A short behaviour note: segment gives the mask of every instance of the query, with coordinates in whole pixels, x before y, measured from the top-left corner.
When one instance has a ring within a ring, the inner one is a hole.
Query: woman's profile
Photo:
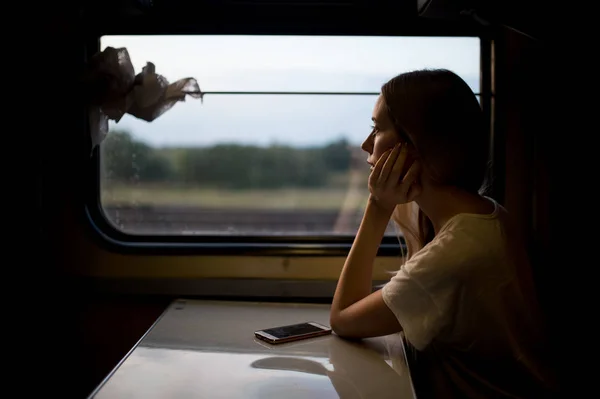
[[[543,329],[526,253],[509,221],[507,211],[484,192],[489,161],[489,138],[479,102],[470,87],[455,73],[442,69],[413,71],[399,75],[384,84],[373,111],[373,129],[362,145],[372,169],[368,181],[370,196],[357,234],[340,276],[332,304],[330,322],[335,333],[342,337],[361,338],[387,335],[401,331],[417,355],[413,376],[419,397],[506,398],[546,397],[549,381],[541,357],[543,353]],[[390,219],[399,225],[408,249],[404,263],[387,284],[372,293],[373,263]]]

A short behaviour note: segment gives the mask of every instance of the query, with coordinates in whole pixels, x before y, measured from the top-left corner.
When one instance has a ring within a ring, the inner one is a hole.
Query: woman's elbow
[[[339,314],[332,313],[330,316],[330,326],[333,332],[338,336],[342,338],[357,338],[352,332],[352,331],[347,324]]]
[[[403,331],[394,315],[388,318],[382,317],[377,317],[376,319],[364,320],[358,320],[354,319],[348,314],[342,314],[337,312],[330,314],[330,327],[335,334],[343,338],[350,339],[359,339],[375,337],[387,335]]]
[[[329,319],[330,326],[332,330],[335,334],[339,336],[343,336],[343,331],[341,328],[341,324],[339,319],[339,314],[332,312],[330,315],[330,321]]]

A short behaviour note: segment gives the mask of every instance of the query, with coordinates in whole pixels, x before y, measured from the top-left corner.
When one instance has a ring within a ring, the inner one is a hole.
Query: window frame
[[[100,37],[107,35],[218,35],[226,34],[251,35],[356,36],[397,36],[476,37],[480,39],[480,99],[484,113],[489,121],[492,146],[492,192],[501,192],[503,175],[496,165],[503,138],[492,134],[492,104],[492,41],[490,32],[484,27],[427,20],[407,19],[407,23],[399,27],[383,27],[379,21],[352,26],[352,19],[319,25],[311,29],[310,21],[297,22],[284,27],[276,23],[252,24],[246,21],[234,26],[227,24],[209,23],[202,26],[184,24],[164,24],[152,25],[152,17],[144,20],[116,19],[111,26],[99,26],[92,23],[85,47],[86,59],[100,50]],[[191,235],[145,235],[129,234],[119,230],[108,220],[103,210],[100,195],[100,163],[99,148],[96,146],[88,160],[88,183],[86,187],[84,214],[91,239],[102,248],[111,252],[131,254],[166,255],[226,255],[245,256],[326,257],[347,256],[355,236],[257,236]],[[406,247],[403,238],[386,236],[379,247],[378,256],[398,256]],[[89,139],[89,124],[85,113],[84,133]]]

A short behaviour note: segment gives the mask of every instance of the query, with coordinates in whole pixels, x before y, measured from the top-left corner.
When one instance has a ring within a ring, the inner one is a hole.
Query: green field
[[[339,209],[343,206],[347,209],[358,209],[363,207],[368,197],[368,191],[365,182],[364,189],[349,190],[345,188],[300,189],[246,190],[225,190],[212,188],[182,187],[168,187],[164,185],[101,185],[101,198],[103,206],[118,205],[148,205],[195,206],[207,208],[277,209],[311,209],[320,210]]]

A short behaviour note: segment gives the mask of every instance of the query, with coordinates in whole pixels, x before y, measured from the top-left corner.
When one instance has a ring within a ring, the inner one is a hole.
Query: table
[[[265,328],[311,321],[328,325],[330,305],[291,303],[273,303],[193,300],[180,299],[173,302],[129,353],[88,398],[92,399],[119,398],[212,398],[217,399],[248,398],[319,398],[323,399],[332,398],[416,398],[406,361],[401,333],[387,336],[356,341],[346,340],[334,335],[272,346],[255,338],[253,332]]]

